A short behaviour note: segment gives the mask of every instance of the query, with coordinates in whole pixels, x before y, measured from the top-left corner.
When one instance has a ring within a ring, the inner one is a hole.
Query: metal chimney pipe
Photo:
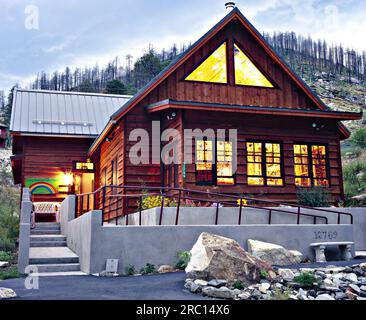
[[[235,2],[227,2],[225,5],[226,9],[229,10],[233,10],[236,6]]]

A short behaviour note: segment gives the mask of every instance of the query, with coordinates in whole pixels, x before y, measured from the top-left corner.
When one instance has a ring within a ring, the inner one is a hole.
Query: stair
[[[65,236],[61,235],[60,225],[57,223],[37,223],[35,229],[31,229],[30,243],[29,262],[30,266],[36,268],[37,272],[32,276],[47,276],[84,275],[80,270],[79,257],[67,247],[67,240]]]

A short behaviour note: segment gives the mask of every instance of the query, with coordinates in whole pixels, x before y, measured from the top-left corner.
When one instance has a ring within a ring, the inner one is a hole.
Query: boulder
[[[12,289],[4,288],[0,288],[0,300],[3,299],[7,299],[16,298],[17,296],[17,295]]]
[[[237,292],[226,287],[217,288],[211,287],[204,287],[202,291],[204,295],[208,296],[209,297],[223,299],[234,299],[236,296]]]
[[[5,261],[0,261],[0,268],[5,268],[9,266],[9,262]]]
[[[326,300],[335,300],[333,297],[328,294],[322,294],[318,296],[317,296],[315,300],[325,301]]]
[[[253,255],[272,265],[283,266],[301,263],[304,259],[303,255],[299,251],[288,250],[283,247],[279,245],[264,242],[255,240],[248,240],[248,251]]]
[[[176,270],[173,266],[167,265],[163,265],[159,267],[158,272],[159,273],[171,273],[176,271]]]
[[[220,236],[207,233],[202,233],[193,247],[191,251],[191,259],[186,269],[187,277],[193,279],[203,279],[208,281],[213,280],[225,280],[232,283],[239,280],[246,284],[254,283],[260,281],[260,271],[270,271],[272,267],[260,259],[248,253],[234,240]]]

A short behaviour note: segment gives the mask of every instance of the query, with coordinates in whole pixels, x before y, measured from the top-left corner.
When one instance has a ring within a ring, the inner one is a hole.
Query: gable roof
[[[119,120],[158,86],[184,63],[201,47],[232,21],[237,20],[241,22],[242,24],[263,48],[268,55],[274,60],[305,93],[316,106],[321,110],[325,111],[329,109],[314,92],[292,69],[267,41],[264,38],[260,33],[245,17],[237,7],[236,7],[202,37],[184,52],[179,55],[165,68],[145,86],[130,100],[113,114],[110,121],[99,137],[94,142],[89,151],[89,153],[93,153],[108,133],[115,123]],[[351,135],[346,127],[340,123],[339,126],[341,135],[347,138]]]
[[[17,88],[14,92],[14,96],[10,126],[10,130],[13,134],[42,135],[77,136],[96,138],[102,131],[109,120],[111,115],[131,98],[132,96],[85,93],[21,89]]]

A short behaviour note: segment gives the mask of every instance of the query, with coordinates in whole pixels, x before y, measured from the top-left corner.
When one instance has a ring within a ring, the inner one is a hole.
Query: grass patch
[[[233,283],[233,287],[234,289],[243,290],[245,289],[245,285],[242,281],[238,280],[237,280]]]
[[[148,263],[144,266],[144,267],[140,269],[140,273],[144,275],[148,274],[152,274],[156,273],[156,269],[155,265]]]
[[[305,273],[302,273],[298,276],[294,278],[294,282],[300,284],[304,285],[311,286],[315,283],[319,284],[319,281],[315,276],[313,273],[307,272],[303,272]]]
[[[9,279],[19,278],[19,273],[17,267],[11,267],[11,268],[5,271],[0,271],[0,280],[4,280]]]
[[[12,256],[10,252],[0,251],[0,261],[5,262],[3,261],[7,262],[10,262],[12,260]]]
[[[292,294],[288,291],[287,290],[283,292],[279,289],[276,289],[273,293],[270,299],[271,300],[281,301],[286,300],[290,300],[290,295]]]
[[[191,258],[191,253],[188,251],[182,251],[178,252],[178,261],[175,266],[177,269],[181,270],[185,270]]]

